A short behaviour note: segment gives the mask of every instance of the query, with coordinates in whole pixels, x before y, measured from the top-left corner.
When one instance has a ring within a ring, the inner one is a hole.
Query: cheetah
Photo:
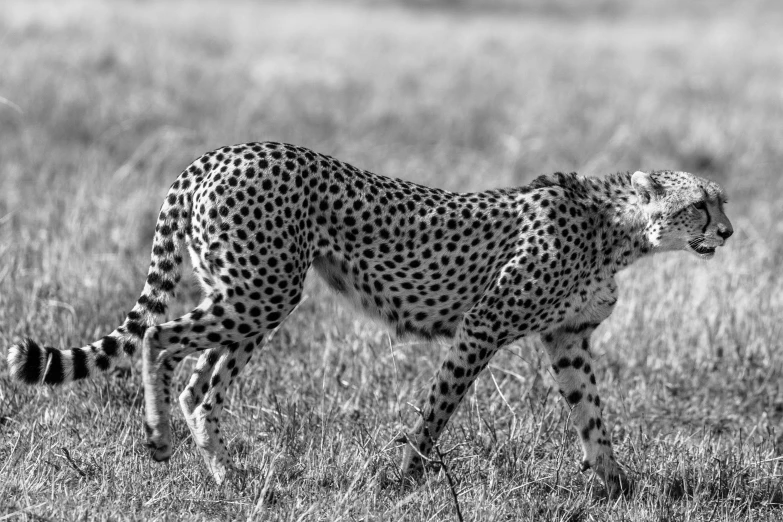
[[[201,353],[179,402],[194,440],[216,482],[221,483],[234,468],[219,428],[227,389],[257,350],[301,300],[306,273],[312,266],[330,287],[369,315],[388,324],[399,335],[451,339],[451,345],[423,400],[418,421],[406,435],[401,474],[411,477],[421,476],[427,456],[474,380],[500,348],[526,336],[539,334],[582,447],[581,470],[593,469],[613,497],[628,490],[631,483],[614,456],[607,424],[603,421],[590,347],[590,335],[612,312],[617,300],[616,273],[641,257],[661,251],[684,250],[708,260],[734,231],[723,209],[727,199],[720,185],[685,172],[665,171],[618,173],[600,179],[560,173],[539,177],[525,187],[470,193],[457,193],[381,176],[298,146],[267,142],[224,147],[200,156],[172,183],[157,219],[148,274],[143,291],[120,327],[87,346],[60,350],[26,339],[10,347],[8,358],[11,375],[24,383],[60,385],[109,370],[121,354],[131,355],[141,347],[147,445],[154,461],[165,461],[173,454],[169,418],[172,371],[188,354]],[[201,303],[184,316],[157,324],[180,278],[185,244],[205,296]]]

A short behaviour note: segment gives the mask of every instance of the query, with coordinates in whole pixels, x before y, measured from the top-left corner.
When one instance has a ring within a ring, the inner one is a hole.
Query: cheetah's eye
[[[706,209],[706,203],[703,201],[699,201],[691,205],[696,209],[702,211]]]

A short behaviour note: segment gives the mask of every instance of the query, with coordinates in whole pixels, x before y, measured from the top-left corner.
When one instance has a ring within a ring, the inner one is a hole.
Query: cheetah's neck
[[[608,273],[613,274],[653,251],[646,233],[649,221],[647,217],[637,204],[637,197],[631,183],[631,173],[612,174],[604,178],[585,177],[574,174],[558,173],[550,176],[542,176],[532,182],[529,188],[536,189],[557,186],[565,189],[568,198],[582,203],[597,220],[593,222],[592,236],[595,242],[599,266]]]
[[[601,263],[613,273],[623,269],[640,258],[654,252],[647,236],[648,218],[639,206],[636,194],[632,186],[630,173],[619,173],[602,178],[584,178],[590,189],[591,198],[599,209],[599,214],[602,218],[599,233],[600,248],[599,255]]]

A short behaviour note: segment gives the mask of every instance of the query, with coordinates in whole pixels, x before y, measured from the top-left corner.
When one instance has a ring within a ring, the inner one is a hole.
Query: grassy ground
[[[621,274],[621,300],[613,316],[596,332],[597,374],[619,458],[639,483],[634,498],[608,503],[594,479],[579,473],[577,443],[537,342],[530,340],[501,352],[473,388],[440,444],[464,520],[779,520],[783,513],[783,275],[783,180],[783,44],[781,11],[771,2],[595,2],[493,2],[491,10],[476,1],[448,2],[270,4],[210,2],[8,2],[0,10],[0,350],[28,334],[58,347],[81,345],[116,327],[139,293],[145,275],[156,211],[170,182],[191,159],[222,144],[269,139],[299,143],[378,172],[460,191],[524,184],[540,173],[558,170],[597,174],[641,168],[677,168],[708,176],[726,185],[736,234],[709,264],[680,253],[645,260]],[[169,465],[152,464],[142,441],[140,376],[114,374],[65,389],[33,389],[12,384],[0,361],[0,519],[456,520],[456,507],[444,468],[417,488],[401,487],[395,479],[400,450],[390,441],[415,418],[410,405],[435,371],[445,346],[394,342],[381,327],[356,316],[314,280],[307,283],[308,298],[231,390],[225,430],[238,463],[251,471],[243,488],[214,487],[177,411],[173,421],[178,446]],[[197,287],[187,282],[172,313],[181,312],[198,300]],[[191,360],[177,374],[183,383]]]

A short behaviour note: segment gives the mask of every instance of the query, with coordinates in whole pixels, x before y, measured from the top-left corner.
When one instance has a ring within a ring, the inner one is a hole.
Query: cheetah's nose
[[[729,238],[733,233],[733,229],[731,228],[719,228],[718,232],[717,233],[718,236],[725,240]]]

